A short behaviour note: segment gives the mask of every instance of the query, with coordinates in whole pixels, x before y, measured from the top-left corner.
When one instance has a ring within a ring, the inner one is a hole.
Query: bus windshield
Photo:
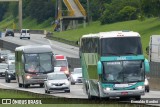
[[[101,41],[101,52],[102,56],[112,56],[115,55],[113,56],[117,55],[115,56],[128,55],[135,55],[142,54],[142,49],[141,44],[140,37],[121,37],[117,38],[102,38]]]
[[[144,81],[144,68],[143,64],[144,65],[142,61],[117,61],[115,62],[103,62],[103,77],[102,75],[103,79],[102,78],[103,82],[116,83],[120,83],[133,82],[137,82]]]
[[[57,60],[54,62],[54,66],[57,67],[67,67],[68,65],[67,66],[67,61],[65,60]]]
[[[28,72],[33,72],[31,73],[35,72],[39,72],[46,73],[44,72],[48,73],[46,72],[51,72],[53,71],[52,62],[52,53],[40,53],[36,54],[38,53],[34,54],[28,54],[28,53],[24,55],[25,57],[25,71]]]

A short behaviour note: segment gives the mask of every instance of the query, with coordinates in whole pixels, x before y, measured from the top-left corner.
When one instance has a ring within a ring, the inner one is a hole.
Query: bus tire
[[[136,95],[135,100],[141,100],[141,96],[137,96]]]
[[[48,93],[47,89],[46,91],[45,89],[45,93]]]
[[[19,87],[22,87],[22,84],[19,83]]]
[[[10,83],[10,79],[5,80],[8,82],[6,83]]]
[[[29,85],[27,84],[23,84],[24,89],[25,88],[28,88]]]
[[[50,91],[47,91],[48,94],[50,94]]]
[[[95,97],[90,94],[90,90],[88,85],[87,92],[88,99],[90,99],[91,100],[95,98]]]
[[[41,89],[44,85],[42,82],[40,85]]]

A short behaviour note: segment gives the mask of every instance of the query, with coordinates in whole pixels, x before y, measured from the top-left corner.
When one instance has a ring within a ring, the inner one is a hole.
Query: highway
[[[51,45],[52,49],[53,47],[53,52],[56,54],[62,54],[67,56],[70,57],[78,58],[78,48],[73,46],[67,45],[63,43],[60,43],[55,41],[49,40],[45,38],[45,35],[33,34],[31,34],[31,38],[30,40],[26,39],[19,39],[19,34],[15,34],[17,35],[14,37],[2,37],[3,40],[10,42],[16,43],[22,45],[27,45],[42,44]],[[82,85],[83,84],[77,84],[75,85],[71,85],[71,92],[69,93],[65,93],[62,91],[56,91],[49,94],[56,96],[70,98],[81,98],[86,99],[87,97],[87,95],[83,92]],[[19,88],[17,83],[15,82],[17,81],[11,81],[11,83],[6,83],[4,79],[4,77],[0,77],[0,88],[11,89],[21,90],[28,91],[36,93],[40,93],[45,94],[44,88],[39,88],[39,86],[32,86],[26,89],[22,88]],[[145,94],[142,98],[160,98],[160,91],[155,91],[151,90],[150,92]]]
[[[43,45],[41,44],[46,45],[50,45],[52,48],[54,53],[57,54],[62,54],[68,57],[78,58],[79,57],[78,53],[79,55],[79,48],[74,46],[69,45],[55,41],[52,40],[52,41],[45,38],[45,35],[37,34],[31,34],[31,38],[30,40],[23,38],[25,39],[20,39],[19,36],[21,34],[17,33],[16,32],[15,37],[7,36],[9,37],[4,37],[4,34],[2,34],[2,40],[3,40],[14,43],[21,45],[36,45],[38,44]]]

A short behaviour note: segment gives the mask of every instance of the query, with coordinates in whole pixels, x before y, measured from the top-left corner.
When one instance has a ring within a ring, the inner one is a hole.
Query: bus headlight
[[[32,76],[28,75],[27,74],[26,79],[30,79],[31,77]]]
[[[139,86],[135,89],[140,90],[144,89],[144,86]]]
[[[105,91],[103,92],[114,90],[111,88],[107,87],[103,89]]]

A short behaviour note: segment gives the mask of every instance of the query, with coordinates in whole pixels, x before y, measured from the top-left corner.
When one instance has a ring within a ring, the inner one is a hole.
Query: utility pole
[[[90,9],[89,4],[89,0],[87,0],[87,14],[88,24],[90,24]]]
[[[21,30],[22,28],[22,0],[19,0],[19,26]]]

